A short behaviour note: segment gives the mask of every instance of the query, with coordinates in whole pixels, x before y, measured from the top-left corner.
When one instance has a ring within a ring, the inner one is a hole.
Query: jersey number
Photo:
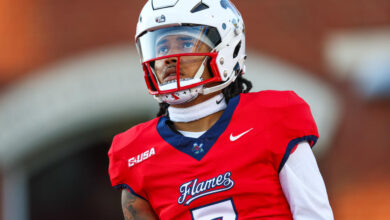
[[[191,210],[192,218],[194,220],[236,220],[237,218],[237,213],[234,205],[232,199],[226,199],[228,200],[224,200],[198,207]]]

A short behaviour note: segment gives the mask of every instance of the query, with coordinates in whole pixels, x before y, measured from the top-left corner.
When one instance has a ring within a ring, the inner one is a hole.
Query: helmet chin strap
[[[196,73],[193,78],[195,79],[200,78],[201,78],[201,77],[204,72],[206,62],[207,58],[208,57],[204,58],[204,60],[203,60],[201,65]]]
[[[191,101],[198,97],[198,96],[203,89],[203,85],[201,85],[196,87],[172,93],[159,95],[155,95],[154,98],[159,102],[165,102],[171,105],[174,105],[183,104]]]

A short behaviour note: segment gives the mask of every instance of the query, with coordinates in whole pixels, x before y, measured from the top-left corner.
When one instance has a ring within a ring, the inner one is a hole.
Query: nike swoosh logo
[[[240,138],[244,135],[251,131],[253,128],[250,129],[236,136],[235,135],[234,137],[232,132],[230,136],[230,141],[233,141],[231,142],[235,141]]]

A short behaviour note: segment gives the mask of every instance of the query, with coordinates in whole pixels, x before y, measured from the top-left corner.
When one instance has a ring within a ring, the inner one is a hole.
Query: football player
[[[149,0],[141,12],[137,26],[136,43],[141,60],[149,93],[155,97],[160,106],[157,118],[138,125],[116,136],[109,151],[109,172],[113,186],[122,190],[122,207],[125,219],[193,219],[197,220],[266,219],[302,219],[328,220],[333,218],[324,183],[311,150],[319,135],[308,105],[292,91],[263,91],[249,94],[252,84],[243,77],[245,70],[245,29],[242,17],[229,0]]]

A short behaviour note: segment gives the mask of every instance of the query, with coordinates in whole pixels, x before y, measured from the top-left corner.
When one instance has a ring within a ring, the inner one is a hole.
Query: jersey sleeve
[[[119,158],[115,153],[115,147],[119,138],[120,137],[116,136],[114,138],[111,146],[108,153],[109,159],[109,174],[112,186],[117,186],[124,183],[123,175],[121,175],[121,171],[122,173],[124,169],[124,161]]]
[[[271,152],[274,166],[280,173],[280,171],[284,165],[293,149],[301,142],[307,141],[312,148],[314,146],[319,136],[316,124],[312,115],[309,105],[293,91],[284,92],[282,100],[284,106],[279,109],[280,120],[274,128],[273,132],[275,136],[273,140]]]
[[[112,186],[118,189],[126,189],[135,195],[146,200],[146,195],[142,188],[142,176],[139,174],[137,169],[130,169],[128,165],[128,158],[126,157],[128,149],[130,148],[130,144],[124,139],[126,139],[122,133],[114,137],[113,141],[108,153],[109,161],[109,174]]]

